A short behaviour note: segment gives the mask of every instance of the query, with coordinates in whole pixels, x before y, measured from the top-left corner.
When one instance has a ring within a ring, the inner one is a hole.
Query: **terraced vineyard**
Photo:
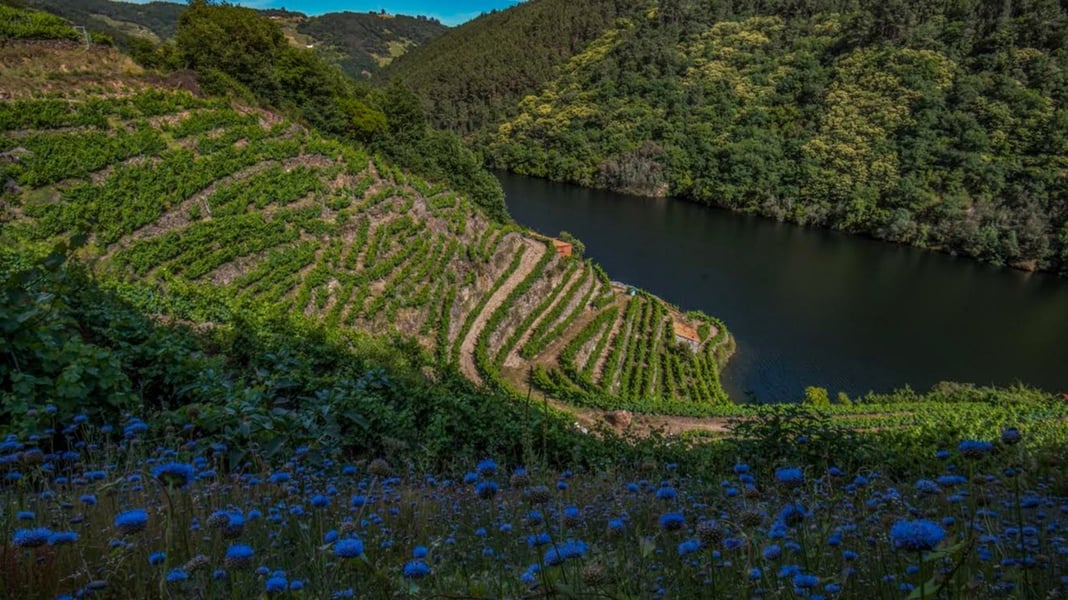
[[[78,231],[89,235],[84,253],[106,279],[148,281],[166,290],[210,281],[230,303],[276,303],[331,325],[412,337],[444,363],[456,364],[473,382],[525,391],[529,381],[554,398],[590,406],[693,413],[727,401],[717,376],[732,347],[723,325],[702,315],[682,315],[651,295],[630,295],[593,264],[558,254],[547,238],[487,220],[471,202],[440,186],[406,175],[359,149],[326,139],[270,113],[180,91],[125,85],[120,95],[99,94],[102,86],[0,103],[0,179],[6,182],[2,198],[3,240],[42,244]],[[676,323],[700,333],[692,351],[675,342]]]

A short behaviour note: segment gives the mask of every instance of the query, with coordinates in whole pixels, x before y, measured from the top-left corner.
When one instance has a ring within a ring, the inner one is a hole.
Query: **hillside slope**
[[[538,92],[501,98],[484,91],[499,84],[480,64],[510,64],[551,52],[555,43],[532,37],[500,14],[480,37],[524,39],[519,48],[502,47],[500,57],[474,53],[473,44],[445,46],[465,31],[463,27],[437,41],[438,53],[417,67],[418,53],[396,65],[397,72],[412,71],[413,84],[441,114],[440,122],[464,133],[483,125],[477,144],[494,166],[529,175],[654,196],[669,195],[802,224],[827,227],[1033,270],[1068,271],[1068,10],[1053,1],[920,3],[817,0],[799,3],[756,1],[716,3],[713,8],[694,0],[645,1],[616,20],[578,53],[558,54]],[[459,82],[453,65],[473,65],[467,78]],[[462,115],[485,115],[482,121],[463,120]]]
[[[515,113],[515,104],[526,95],[536,92],[553,77],[556,67],[578,52],[612,25],[617,17],[629,15],[641,0],[593,0],[585,2],[571,2],[567,0],[529,0],[505,10],[489,13],[456,28],[403,56],[383,72],[384,77],[402,81],[421,96],[428,105],[428,114],[437,126],[465,134],[490,126]]]
[[[407,51],[444,33],[448,28],[436,20],[424,17],[346,12],[309,16],[299,12],[280,10],[264,10],[263,13],[281,26],[292,44],[316,49],[354,78],[367,78]],[[93,31],[111,35],[124,47],[134,37],[157,43],[173,38],[177,29],[178,19],[187,5],[170,2],[152,2],[141,4],[109,0],[27,0],[26,5],[62,16]]]
[[[546,239],[489,220],[465,197],[400,171],[359,149],[331,141],[269,112],[169,89],[166,83],[140,74],[114,50],[56,42],[49,44],[9,44],[0,49],[0,77],[15,96],[0,103],[1,241],[44,246],[75,232],[89,235],[83,254],[103,277],[142,282],[167,293],[202,299],[201,316],[237,304],[283,306],[332,326],[415,339],[443,365],[456,364],[476,382],[524,390],[531,372],[537,385],[562,399],[603,407],[698,413],[726,400],[717,372],[733,346],[724,326],[702,315],[683,315],[649,295],[626,296],[595,265],[556,253]],[[696,352],[679,350],[671,333],[677,321],[701,333]],[[68,65],[68,75],[40,66],[46,63]]]
[[[395,59],[445,33],[449,29],[437,20],[420,17],[366,13],[343,12],[300,18],[296,27],[296,31],[313,39],[311,43],[331,57],[349,75],[355,77],[366,77],[376,73]]]

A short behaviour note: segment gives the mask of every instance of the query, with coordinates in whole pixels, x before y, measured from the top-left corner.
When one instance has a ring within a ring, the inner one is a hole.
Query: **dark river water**
[[[940,380],[1005,385],[1018,382],[1056,392],[1068,392],[1068,280],[988,266],[969,260],[821,230],[808,229],[674,200],[640,198],[499,172],[511,214],[519,223],[550,235],[567,229],[586,243],[587,255],[602,264],[612,278],[643,288],[686,310],[700,309],[723,320],[737,340],[738,350],[723,374],[725,388],[737,402],[751,392],[761,402],[797,400],[810,385],[855,395],[904,387],[925,390]]]

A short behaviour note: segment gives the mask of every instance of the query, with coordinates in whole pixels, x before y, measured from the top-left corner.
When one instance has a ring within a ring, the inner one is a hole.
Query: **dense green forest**
[[[437,20],[424,17],[347,12],[311,16],[288,10],[265,9],[258,12],[270,18],[283,29],[289,42],[300,47],[313,48],[351,77],[363,79],[375,73],[399,55],[444,33],[448,29]],[[135,53],[148,53],[152,46],[172,39],[177,31],[179,17],[186,7],[186,3],[166,2],[135,3],[111,0],[10,0],[15,3],[51,12],[94,31],[111,36],[119,46]]]
[[[534,89],[514,105],[503,109],[495,98],[466,93],[473,84],[448,75],[448,65],[507,65],[509,60],[469,43],[441,53],[420,70],[398,71],[442,116],[441,122],[463,133],[484,124],[476,138],[495,166],[521,173],[647,195],[670,195],[808,225],[822,226],[975,257],[992,263],[1064,272],[1068,260],[1068,12],[1055,1],[977,2],[703,2],[669,0],[643,3],[617,18],[579,53],[557,63],[555,77]],[[537,2],[496,15],[494,36],[524,37],[510,22],[525,22]],[[444,50],[446,40],[484,37],[477,22],[457,29],[426,48]],[[454,115],[491,114],[487,122],[456,119]],[[514,60],[540,52],[524,46]]]
[[[630,14],[640,5],[640,0],[593,0],[582,2],[563,0],[532,0],[512,9],[486,14],[449,32],[403,56],[384,71],[383,77],[402,81],[423,98],[434,125],[466,134],[498,123],[515,112],[515,104],[526,95],[539,89],[554,76],[557,67],[596,38],[619,17]]]

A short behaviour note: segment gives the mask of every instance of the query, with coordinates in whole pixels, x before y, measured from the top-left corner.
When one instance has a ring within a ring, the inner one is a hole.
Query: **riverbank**
[[[570,231],[586,244],[586,253],[616,279],[649,291],[684,310],[701,310],[728,322],[739,348],[722,375],[722,384],[732,398],[754,398],[759,402],[796,402],[802,400],[805,387],[814,385],[855,396],[871,391],[887,392],[907,384],[922,390],[944,380],[970,381],[982,385],[1010,385],[1020,382],[1054,392],[1068,390],[1068,377],[1058,359],[1068,345],[1068,281],[1040,273],[1031,274],[993,267],[970,260],[849,236],[842,233],[804,228],[678,201],[640,198],[500,173],[512,215],[523,225],[541,231]],[[994,343],[990,325],[995,324],[998,342]],[[1011,319],[1013,327],[997,326]]]

